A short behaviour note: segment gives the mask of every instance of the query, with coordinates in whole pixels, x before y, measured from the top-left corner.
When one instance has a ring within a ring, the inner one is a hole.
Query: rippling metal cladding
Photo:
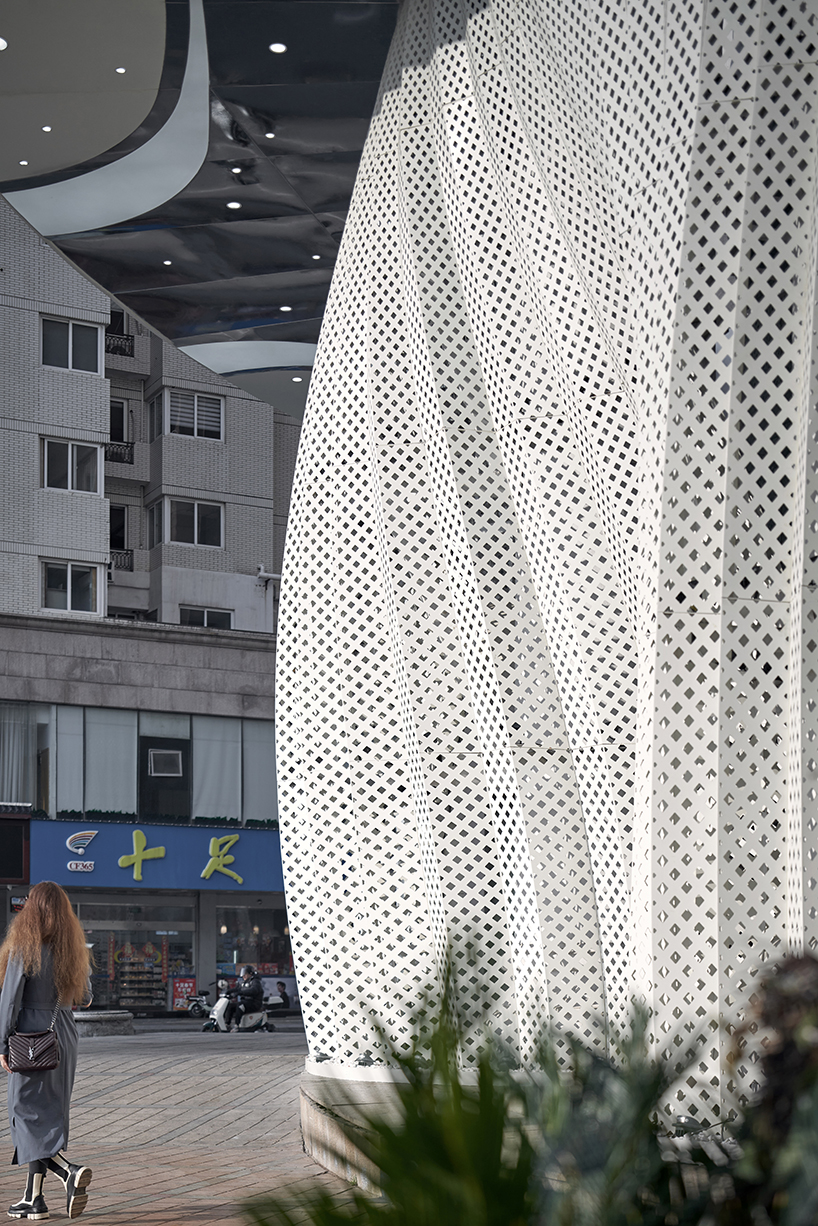
[[[725,1065],[730,1025],[745,1010],[765,965],[788,950],[816,948],[815,789],[802,781],[802,740],[815,732],[813,472],[810,396],[816,263],[814,11],[790,2],[762,14],[760,3],[587,4],[404,2],[328,300],[301,442],[282,587],[277,696],[280,798],[289,916],[314,1070],[355,1065],[412,1041],[414,1006],[439,993],[450,946],[468,1065],[489,1029],[526,1062],[546,1021],[603,1050],[638,995],[653,1007],[656,1050],[695,1068],[668,1106],[714,1122],[751,1072]]]

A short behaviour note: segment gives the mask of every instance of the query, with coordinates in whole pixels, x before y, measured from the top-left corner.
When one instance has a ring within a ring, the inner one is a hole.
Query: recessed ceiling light
[[[45,132],[51,132],[52,130],[51,126],[50,125],[46,125],[42,127],[42,131]]]
[[[22,160],[18,163],[22,166],[26,166],[29,164],[27,160]]]
[[[228,202],[226,206],[230,209],[238,209],[242,207],[241,202]]]
[[[172,264],[172,260],[164,260],[163,263],[164,265],[169,266]]]
[[[303,381],[301,377],[297,376],[296,376],[292,378],[293,383],[294,382],[299,383]]]
[[[292,307],[288,305],[284,305],[286,306],[281,306],[280,309],[283,312],[288,312],[292,311]]]
[[[235,167],[231,169],[231,172],[235,174],[240,174],[241,172],[241,168],[239,167]]]
[[[8,45],[7,40],[0,38],[0,51],[5,50]]]
[[[269,50],[274,53],[279,54],[286,52],[287,48],[285,44],[281,43],[273,43],[269,45]]]
[[[273,132],[268,132],[264,134],[267,139],[273,139],[275,135]]]
[[[317,260],[321,258],[320,255],[316,254],[315,253],[312,257],[313,260]]]
[[[126,71],[125,67],[118,67],[114,70],[119,74],[124,74]]]

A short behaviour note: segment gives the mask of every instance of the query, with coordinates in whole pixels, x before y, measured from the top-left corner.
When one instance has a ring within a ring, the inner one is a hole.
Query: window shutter
[[[197,400],[197,435],[204,437],[217,439],[221,438],[221,398],[207,395],[198,395]]]
[[[170,395],[170,432],[179,434],[194,435],[194,407],[195,399],[193,393],[171,390]]]

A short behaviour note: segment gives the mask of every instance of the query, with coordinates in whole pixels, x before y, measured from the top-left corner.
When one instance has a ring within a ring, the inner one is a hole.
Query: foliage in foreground
[[[465,1082],[457,1067],[458,1035],[445,1023],[438,1024],[427,1057],[398,1058],[407,1081],[397,1088],[403,1112],[399,1124],[369,1118],[369,1141],[355,1140],[381,1172],[382,1197],[374,1199],[354,1188],[341,1199],[317,1188],[288,1201],[257,1201],[245,1207],[253,1226],[350,1226],[580,1226],[818,1226],[818,961],[793,958],[781,964],[761,1006],[759,1021],[778,1035],[761,1064],[768,1082],[759,1102],[748,1111],[734,1139],[708,1132],[672,1138],[658,1124],[657,1105],[669,1087],[665,1068],[646,1057],[645,1017],[637,1017],[617,1067],[573,1043],[567,1074],[549,1040],[542,1045],[538,1072],[527,1076],[503,1066],[496,1051],[481,1057],[475,1085]]]

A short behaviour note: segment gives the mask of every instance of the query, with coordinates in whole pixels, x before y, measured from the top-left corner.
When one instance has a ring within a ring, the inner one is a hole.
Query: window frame
[[[181,750],[176,749],[158,748],[154,747],[147,750],[148,758],[148,777],[153,778],[184,778],[184,764]],[[178,762],[179,767],[178,771],[165,771],[153,769],[155,759],[154,755],[173,755]]]
[[[178,544],[186,547],[212,549],[225,549],[225,504],[203,499],[194,499],[165,496],[164,501],[167,507],[163,520],[163,530],[166,543],[171,544]],[[194,530],[194,541],[179,541],[172,538],[172,509],[170,505],[174,502],[191,504],[194,508],[193,518]],[[220,542],[217,546],[198,542],[199,524],[198,509],[200,506],[217,507],[220,512]]]
[[[117,396],[111,396],[109,399],[109,429],[108,434],[110,441],[115,442],[126,443],[131,441],[128,436],[130,432],[129,425],[129,417],[128,400],[123,397]],[[114,405],[122,406],[122,431],[123,435],[122,439],[113,439],[111,433],[111,411]]]
[[[165,510],[164,505],[166,498],[160,497],[145,507],[147,522],[146,526],[147,548],[151,550],[165,543],[167,534],[165,530]],[[158,524],[159,534],[157,539],[155,533],[155,528]]]
[[[104,446],[91,441],[72,440],[50,436],[41,436],[41,488],[67,493],[88,495],[94,497],[104,497]],[[77,446],[96,449],[97,455],[97,469],[96,490],[84,490],[76,488],[74,484],[75,467],[74,450]],[[60,486],[48,484],[48,443],[68,445],[68,486]]]
[[[130,517],[128,504],[113,501],[109,501],[109,548],[115,552],[123,552],[129,550],[129,521]],[[110,517],[110,512],[114,510],[123,510],[123,540],[124,542],[122,546],[113,546],[110,542],[110,534],[111,530]]]
[[[146,403],[149,417],[148,430],[151,442],[163,435],[185,438],[194,438],[200,441],[214,443],[225,443],[225,417],[226,401],[224,396],[208,392],[194,392],[189,389],[164,387]],[[193,435],[170,430],[170,397],[172,392],[191,395],[194,397],[194,420]],[[220,433],[218,438],[198,433],[199,403],[199,396],[205,396],[220,401]],[[160,429],[155,431],[157,414],[154,405],[157,399],[161,401],[158,414]]]
[[[224,627],[212,627],[208,625],[207,617],[209,613],[228,614],[230,619],[230,630],[234,629],[233,622],[235,609],[220,609],[201,606],[190,606],[179,604],[180,625],[190,626],[190,623],[182,623],[181,618],[182,610],[196,611],[200,611],[204,613],[204,623],[202,628],[224,629]]]
[[[102,572],[103,568],[100,564],[73,559],[41,557],[40,561],[41,577],[41,611],[50,614],[59,614],[86,617],[98,617],[103,615],[103,593],[105,589]],[[95,587],[96,607],[90,610],[74,609],[70,604],[73,595],[71,575],[72,568],[76,566],[90,569],[96,572]],[[47,570],[48,566],[65,566],[67,570],[67,590],[68,606],[64,609],[46,604],[47,584]]]
[[[50,370],[65,370],[84,375],[91,375],[104,378],[104,325],[88,321],[53,315],[49,313],[41,313],[39,317],[39,349],[40,365],[44,368]],[[68,345],[69,361],[67,366],[56,366],[44,361],[44,332],[43,323],[47,320],[60,323],[65,323],[69,325],[69,340]],[[95,328],[97,335],[97,370],[91,371],[73,366],[74,347],[73,330],[75,324],[82,327]]]

